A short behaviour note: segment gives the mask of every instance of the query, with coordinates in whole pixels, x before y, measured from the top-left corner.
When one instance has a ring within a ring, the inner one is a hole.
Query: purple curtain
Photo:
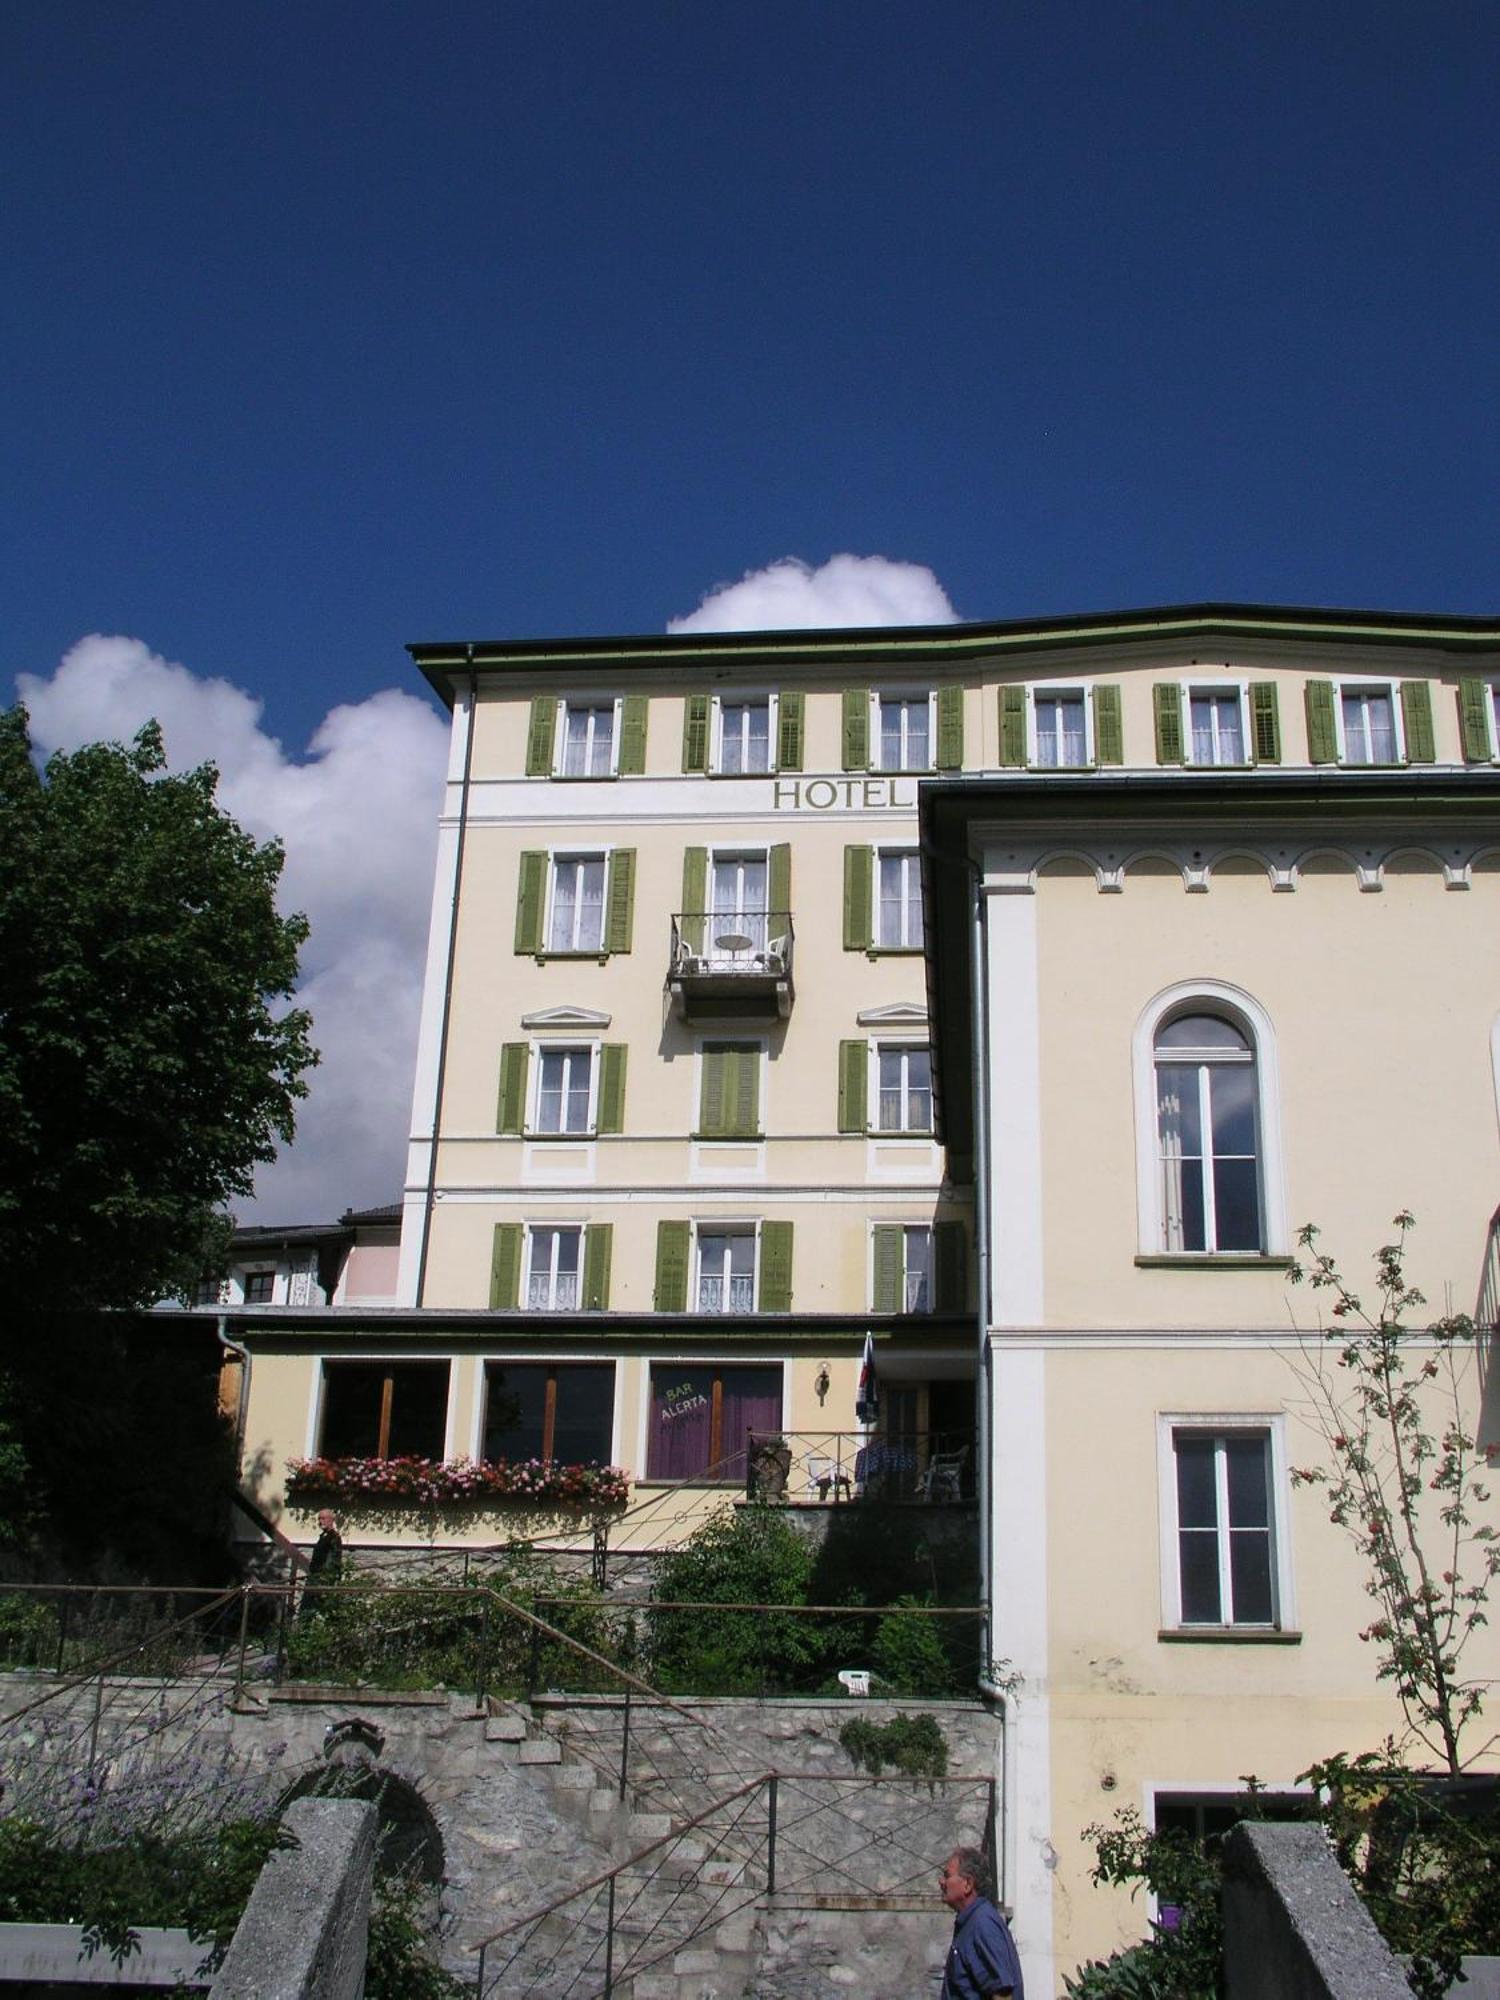
[[[721,1465],[712,1468],[713,1480],[739,1484],[745,1476],[746,1431],[777,1431],[781,1422],[781,1370],[777,1368],[716,1368],[657,1364],[651,1370],[651,1398],[646,1477],[651,1480],[670,1481],[703,1478],[711,1472],[713,1392],[716,1378],[722,1383]]]
[[[781,1399],[782,1371],[778,1368],[723,1369],[723,1404],[722,1451],[725,1462],[721,1476],[740,1484],[746,1475],[747,1432],[775,1432],[781,1429]]]

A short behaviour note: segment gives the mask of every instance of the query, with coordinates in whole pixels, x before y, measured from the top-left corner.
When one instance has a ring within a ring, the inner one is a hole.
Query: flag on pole
[[[863,1349],[856,1400],[856,1415],[859,1422],[865,1425],[872,1425],[878,1417],[878,1388],[876,1383],[873,1337],[867,1331]]]

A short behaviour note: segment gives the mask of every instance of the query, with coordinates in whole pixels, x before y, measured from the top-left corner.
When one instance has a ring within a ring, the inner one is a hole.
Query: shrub
[[[887,1766],[906,1775],[936,1778],[946,1775],[948,1764],[947,1743],[935,1718],[930,1716],[898,1716],[881,1725],[864,1718],[853,1718],[841,1727],[839,1741],[853,1763],[878,1777]]]
[[[940,1621],[920,1615],[922,1608],[930,1608],[930,1600],[907,1596],[897,1599],[897,1608],[878,1622],[872,1648],[875,1671],[897,1693],[913,1696],[940,1696],[955,1691],[955,1676],[939,1628]]]
[[[654,1611],[649,1614],[649,1665],[657,1686],[676,1693],[747,1694],[793,1690],[808,1681],[827,1651],[829,1638],[811,1618],[765,1612]],[[661,1562],[655,1595],[659,1601],[725,1605],[738,1604],[793,1607],[805,1604],[815,1559],[810,1546],[777,1508],[755,1504],[722,1509]]]
[[[43,1600],[23,1592],[0,1593],[0,1667],[17,1667],[56,1663],[59,1629],[57,1615],[51,1606]]]

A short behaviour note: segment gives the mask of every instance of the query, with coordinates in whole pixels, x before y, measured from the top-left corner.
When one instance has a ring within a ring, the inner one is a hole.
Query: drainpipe
[[[467,645],[468,673],[468,707],[445,977],[429,1149],[429,1162],[414,1300],[416,1307],[423,1306],[433,1209],[436,1195],[440,1117],[443,1100],[454,980],[456,946],[477,711],[477,672],[474,665],[474,645]]]
[[[227,1332],[228,1316],[222,1311],[217,1315],[216,1336],[221,1347],[240,1362],[238,1405],[235,1422],[235,1479],[237,1484],[242,1474],[244,1446],[247,1420],[251,1367],[251,1358],[248,1348],[231,1338]]]
[[[992,1454],[992,1352],[989,1338],[991,1242],[988,1097],[991,1064],[988,1028],[988,984],[982,872],[971,855],[967,861],[971,882],[970,1005],[976,1049],[974,1099],[975,1256],[977,1279],[977,1391],[976,1398],[979,1522],[980,1598],[986,1609],[985,1627],[991,1650],[997,1643],[992,1621],[993,1521],[991,1486]],[[994,1867],[996,1900],[1006,1900],[1007,1884],[1013,1876],[1011,1857],[1014,1840],[1013,1788],[1015,1717],[1013,1695],[991,1678],[987,1659],[978,1680],[979,1691],[999,1707],[1002,1726],[996,1775],[1000,1804]]]

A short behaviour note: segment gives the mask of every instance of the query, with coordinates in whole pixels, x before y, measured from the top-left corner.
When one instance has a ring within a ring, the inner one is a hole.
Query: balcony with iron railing
[[[793,924],[789,910],[733,910],[677,912],[673,917],[667,987],[674,1015],[689,1021],[788,1017],[793,997]]]
[[[884,1434],[856,1431],[748,1433],[746,1486],[750,1498],[772,1498],[803,1506],[834,1506],[872,1501],[954,1506],[974,1502],[976,1476],[974,1431],[927,1431]]]

